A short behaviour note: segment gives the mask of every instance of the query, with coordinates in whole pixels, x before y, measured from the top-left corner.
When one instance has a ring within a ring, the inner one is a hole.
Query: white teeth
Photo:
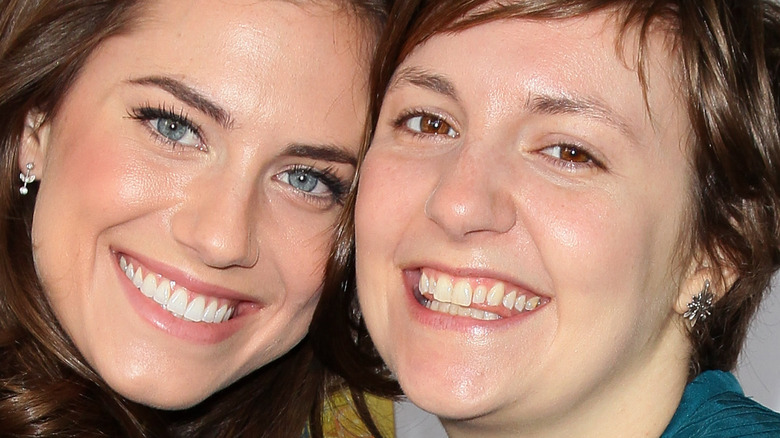
[[[502,303],[504,296],[504,287],[503,283],[496,283],[488,292],[486,300],[489,306],[497,306]]]
[[[200,322],[203,318],[205,307],[205,298],[201,297],[197,297],[191,301],[187,307],[186,311],[184,313],[184,318],[190,320],[194,322]]]
[[[462,280],[457,282],[454,286],[452,290],[451,302],[458,305],[463,306],[469,306],[472,301],[472,293],[470,284],[466,280]]]
[[[502,318],[498,315],[494,313],[488,312],[486,310],[485,315],[485,320],[497,320]]]
[[[439,301],[447,303],[451,302],[452,296],[452,282],[448,277],[438,278],[434,291],[434,298]]]
[[[177,289],[173,294],[168,301],[167,310],[177,315],[181,316],[186,312],[187,302],[187,296],[186,292],[182,289]]]
[[[485,302],[487,293],[487,288],[483,285],[479,285],[475,290],[473,295],[472,302],[474,303],[481,304]]]
[[[146,296],[150,298],[154,297],[157,287],[157,283],[155,279],[153,274],[148,274],[144,280],[140,288],[141,292]]]
[[[424,294],[429,292],[429,283],[427,275],[424,274],[426,273],[422,273],[422,274],[419,281],[419,290],[421,294]]]
[[[515,305],[514,304],[515,309],[519,311],[523,311],[526,303],[526,299],[525,295],[520,295],[520,296],[516,298]]]
[[[166,306],[168,302],[170,297],[171,287],[170,282],[166,280],[162,280],[159,285],[156,289],[153,299],[159,304]]]
[[[136,288],[140,288],[142,285],[144,280],[142,270],[140,266],[136,269],[136,270],[133,276],[132,281]]]
[[[437,301],[428,301],[425,306],[430,310],[445,314],[463,316],[469,317],[480,320],[497,320],[502,318],[498,315],[491,312],[465,307],[450,303],[441,303]]]
[[[223,321],[223,317],[226,315],[227,311],[227,305],[222,305],[224,306],[219,307],[215,314],[214,319],[215,322],[221,322]]]
[[[502,303],[504,307],[511,310],[514,306],[517,294],[517,291],[513,291],[503,297]]]
[[[515,289],[505,294],[506,285],[498,280],[488,289],[486,285],[480,284],[474,289],[469,281],[465,279],[459,279],[453,284],[453,278],[444,274],[434,277],[421,273],[418,285],[420,293],[427,296],[425,304],[427,308],[437,312],[453,315],[466,316],[482,320],[494,320],[502,318],[497,313],[471,308],[472,303],[490,306],[502,306],[507,309],[519,312],[534,310],[542,304],[541,297],[528,298]],[[216,315],[215,321],[220,320]]]
[[[175,286],[175,282],[161,277],[158,285],[158,274],[149,273],[144,277],[141,266],[134,268],[133,264],[128,262],[124,256],[120,256],[119,265],[133,285],[141,291],[143,295],[152,299],[175,316],[195,322],[220,323],[229,320],[236,309],[225,303],[220,307],[218,301],[197,295],[190,301],[190,293],[184,288]]]
[[[214,322],[214,318],[216,313],[217,307],[218,306],[216,301],[211,301],[207,307],[205,309],[202,319],[202,321],[210,323]]]

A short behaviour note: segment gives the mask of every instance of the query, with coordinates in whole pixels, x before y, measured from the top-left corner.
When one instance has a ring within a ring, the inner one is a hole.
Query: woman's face
[[[605,13],[547,23],[517,19],[491,22],[454,34],[439,34],[415,49],[396,71],[381,110],[373,143],[363,164],[356,210],[357,277],[360,303],[374,343],[411,400],[447,420],[467,419],[498,427],[506,419],[535,429],[616,400],[609,394],[652,392],[653,379],[683,384],[687,373],[687,342],[676,311],[678,296],[702,285],[691,280],[675,256],[690,203],[691,176],[685,113],[670,79],[674,69],[661,35],[651,34],[647,70],[647,102],[634,65],[633,35],[629,32],[625,52],[615,50],[618,30]]]
[[[19,162],[35,161],[34,173],[41,179],[33,223],[34,259],[43,287],[59,320],[84,356],[113,389],[134,401],[165,408],[182,408],[193,404],[287,352],[304,336],[319,296],[323,265],[332,238],[331,229],[354,171],[366,108],[366,43],[355,18],[335,7],[282,1],[236,2],[195,2],[155,1],[130,33],[107,40],[90,57],[51,124],[27,141]]]

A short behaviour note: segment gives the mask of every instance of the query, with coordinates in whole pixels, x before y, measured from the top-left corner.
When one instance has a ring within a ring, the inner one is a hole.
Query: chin
[[[108,378],[106,383],[121,396],[133,402],[153,408],[163,410],[183,410],[194,406],[202,402],[222,388],[194,388],[185,381],[180,381],[175,385],[162,385],[157,378],[141,382],[136,379],[124,379],[120,382],[112,382]],[[186,391],[181,390],[186,387]]]
[[[212,393],[202,394],[183,395],[179,394],[172,397],[173,394],[144,394],[134,390],[134,393],[124,394],[119,394],[134,402],[153,408],[163,410],[183,410],[194,406],[204,401]]]

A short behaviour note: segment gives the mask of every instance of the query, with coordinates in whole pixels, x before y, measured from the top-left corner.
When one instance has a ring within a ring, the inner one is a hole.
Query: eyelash
[[[343,205],[346,194],[349,189],[350,183],[337,177],[335,173],[331,167],[320,170],[310,166],[297,164],[279,174],[279,175],[286,174],[288,175],[296,173],[306,173],[317,179],[327,187],[330,193],[327,197],[320,195],[315,195],[300,189],[293,187],[300,194],[309,201],[317,203],[325,204],[325,198],[329,199],[328,204],[334,202],[339,205]]]
[[[177,113],[173,109],[169,108],[162,104],[156,107],[147,104],[140,107],[134,108],[128,112],[128,116],[132,119],[143,122],[155,139],[169,146],[174,150],[178,148],[195,148],[202,151],[206,150],[201,128],[186,115],[183,110]],[[158,119],[168,120],[183,127],[192,133],[198,140],[197,144],[193,145],[188,145],[176,140],[171,139],[162,134],[157,127],[152,126],[151,122]]]
[[[404,112],[395,119],[393,120],[392,125],[395,129],[402,129],[416,137],[434,137],[445,136],[451,139],[457,138],[460,134],[456,131],[451,122],[447,121],[447,118],[439,114],[424,110],[418,109],[413,109]],[[426,117],[440,121],[448,125],[450,130],[454,131],[455,137],[448,134],[430,133],[419,132],[411,129],[407,125],[414,117]]]
[[[602,170],[606,170],[606,168],[602,162],[594,157],[586,148],[575,144],[560,142],[539,149],[545,159],[549,160],[553,164],[567,171],[574,171],[580,168],[597,168]],[[581,162],[566,160],[543,152],[553,148],[560,148],[562,153],[564,148],[572,151],[576,154],[582,154],[588,161]]]

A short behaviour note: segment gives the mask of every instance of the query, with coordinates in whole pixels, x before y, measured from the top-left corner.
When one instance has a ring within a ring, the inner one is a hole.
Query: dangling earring
[[[24,185],[19,189],[20,195],[26,195],[29,191],[27,187],[28,184],[34,182],[36,178],[35,175],[30,173],[34,166],[33,162],[28,162],[26,165],[26,174],[21,172],[19,176]]]
[[[688,309],[683,315],[683,317],[691,321],[691,327],[695,326],[698,321],[705,321],[710,316],[712,312],[714,296],[712,292],[710,292],[710,280],[705,280],[704,288],[699,294],[693,297],[691,301],[687,305]]]

